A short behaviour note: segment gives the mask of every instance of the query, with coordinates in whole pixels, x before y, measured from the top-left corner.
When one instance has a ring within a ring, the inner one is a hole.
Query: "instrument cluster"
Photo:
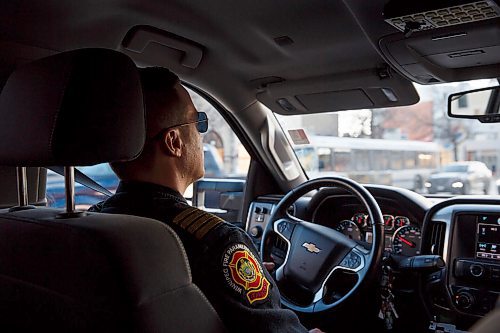
[[[384,230],[385,250],[394,253],[407,256],[420,255],[421,239],[421,231],[419,226],[411,223],[410,219],[405,216],[396,216],[385,214],[383,216],[385,229]],[[356,241],[364,241],[368,243],[372,243],[372,225],[368,215],[360,212],[353,215],[351,219],[338,221],[333,225],[333,229],[342,233],[347,237]]]

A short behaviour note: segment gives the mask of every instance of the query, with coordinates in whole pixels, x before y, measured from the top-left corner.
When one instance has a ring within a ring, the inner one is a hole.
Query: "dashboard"
[[[445,267],[436,271],[402,271],[399,276],[401,283],[394,286],[413,303],[407,302],[411,317],[415,315],[415,304],[422,309],[422,314],[436,326],[453,324],[458,328],[467,329],[479,318],[495,307],[495,303],[500,295],[500,198],[486,197],[479,198],[469,197],[457,197],[433,202],[426,198],[413,192],[386,186],[371,185],[366,187],[375,198],[383,214],[385,229],[385,251],[387,256],[395,255],[403,258],[421,255],[432,255],[439,256],[445,261]],[[345,190],[334,188],[319,190],[311,195],[298,200],[288,210],[289,214],[300,219],[329,227],[362,244],[371,244],[371,222],[362,204]],[[259,249],[262,234],[280,197],[276,196],[258,197],[250,206],[246,223],[246,229]],[[282,254],[284,244],[277,244],[277,265],[280,265],[280,247]]]
[[[419,225],[411,222],[409,218],[405,216],[397,215],[383,214],[385,233],[384,237],[385,251],[406,256],[420,255],[421,241],[421,229]],[[331,227],[345,235],[348,238],[358,241],[364,241],[370,245],[372,242],[372,225],[368,214],[361,212],[356,212],[350,219],[346,219],[333,223]]]
[[[392,253],[404,256],[413,256],[421,254],[422,230],[422,225],[425,214],[431,205],[426,199],[412,192],[388,187],[373,186],[368,188],[377,201],[383,214],[384,224],[384,245],[386,253]],[[308,209],[311,213],[311,221],[332,228],[357,241],[363,241],[371,245],[372,233],[372,227],[370,219],[364,207],[355,197],[337,189],[324,189],[315,194],[311,199]]]

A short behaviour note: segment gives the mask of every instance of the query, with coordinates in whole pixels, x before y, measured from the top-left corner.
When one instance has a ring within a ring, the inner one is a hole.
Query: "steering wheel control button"
[[[476,264],[472,264],[469,269],[471,274],[475,277],[479,277],[483,276],[484,272],[484,269],[482,265]]]
[[[341,263],[341,266],[347,268],[351,269],[355,269],[361,265],[361,257],[358,255],[352,252],[345,257]]]
[[[293,224],[286,221],[282,221],[278,223],[277,228],[278,232],[282,234],[285,238],[290,239],[293,231],[294,226]]]

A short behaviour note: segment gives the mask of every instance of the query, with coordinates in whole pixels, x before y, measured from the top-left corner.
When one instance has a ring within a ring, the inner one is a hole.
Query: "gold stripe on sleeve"
[[[218,225],[224,221],[220,218],[212,215],[212,216],[209,221],[199,228],[194,234],[197,239],[201,239],[211,230]]]

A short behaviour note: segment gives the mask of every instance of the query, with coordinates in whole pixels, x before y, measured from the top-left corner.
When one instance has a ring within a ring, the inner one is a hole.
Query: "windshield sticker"
[[[291,130],[288,130],[288,132],[292,140],[295,145],[300,145],[309,144],[310,142],[304,130],[305,129],[295,129]]]

